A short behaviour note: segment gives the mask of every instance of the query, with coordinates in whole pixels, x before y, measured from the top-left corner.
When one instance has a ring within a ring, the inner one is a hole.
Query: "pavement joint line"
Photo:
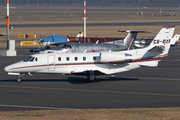
[[[150,78],[146,77],[148,78],[140,77],[125,77],[128,78],[134,78],[138,79],[136,78],[143,79],[148,79],[161,80],[178,80],[176,81],[180,80],[180,79],[168,78]]]
[[[103,93],[107,93],[122,94],[127,94],[142,95],[149,95],[154,96],[152,95],[159,96],[167,96],[176,97],[180,97],[180,94],[168,94],[154,93],[147,93],[133,92],[128,92],[114,91],[110,91],[96,90],[91,90],[77,89],[72,89],[58,88],[51,88],[37,87],[30,87],[16,86],[10,86],[0,85],[0,87],[13,88],[18,88],[31,89],[35,89],[48,90],[52,90],[67,91],[73,91],[86,92],[90,92]]]
[[[50,107],[36,106],[30,106],[16,105],[12,105],[0,104],[1,107],[8,107],[21,108],[30,108],[41,109],[45,109],[58,110],[80,110],[82,109],[68,108],[62,108]]]
[[[170,78],[150,78],[146,77],[148,78],[142,77],[136,77],[122,76],[115,76],[117,75],[113,76],[113,78],[119,77],[124,78],[129,78],[142,79],[148,79],[161,80],[170,80],[179,81],[180,79]],[[105,76],[99,76],[101,78]]]

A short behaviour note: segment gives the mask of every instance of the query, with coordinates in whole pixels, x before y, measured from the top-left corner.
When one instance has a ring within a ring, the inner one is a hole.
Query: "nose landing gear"
[[[17,82],[21,82],[21,77],[18,77],[17,80]]]
[[[20,74],[18,78],[17,77],[17,82],[20,83],[21,81],[21,77],[25,76],[23,75],[25,74]]]

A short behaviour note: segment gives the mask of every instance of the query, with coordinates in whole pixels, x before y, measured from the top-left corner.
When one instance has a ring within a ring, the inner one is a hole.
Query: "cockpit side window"
[[[35,58],[35,61],[38,61],[38,58]]]
[[[71,49],[71,45],[67,45],[66,48],[67,49]]]

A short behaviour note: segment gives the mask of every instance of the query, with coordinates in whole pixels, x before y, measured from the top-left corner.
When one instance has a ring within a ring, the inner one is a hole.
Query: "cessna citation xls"
[[[129,30],[125,31],[117,31],[120,32],[126,32],[128,33],[124,40],[119,40],[107,42],[99,43],[67,43],[61,44],[56,48],[46,49],[48,50],[42,50],[39,48],[35,50],[34,51],[42,53],[60,53],[77,52],[94,52],[107,51],[111,50],[112,51],[118,51],[130,49],[134,43],[135,40],[138,33],[147,33],[150,31],[142,31],[132,30]]]
[[[169,25],[163,27],[148,47],[140,49],[124,50],[125,51],[113,52],[99,52],[77,53],[52,53],[36,54],[32,55],[21,61],[8,66],[3,69],[9,74],[7,75],[17,75],[20,77],[16,80],[20,82],[23,75],[26,74],[32,75],[34,73],[56,73],[80,75],[85,75],[91,81],[96,80],[95,76],[104,74],[108,75],[127,71],[138,68],[142,66],[155,67],[158,65],[158,62],[167,58],[170,47],[171,38],[172,38],[175,29],[175,25]]]

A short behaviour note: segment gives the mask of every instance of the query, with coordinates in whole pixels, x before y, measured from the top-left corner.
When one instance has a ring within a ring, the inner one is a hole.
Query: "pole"
[[[86,18],[87,20],[86,11],[86,0],[84,0],[84,41],[85,43],[86,35]]]
[[[6,16],[7,20],[7,50],[9,50],[9,0],[7,0],[7,18]]]

